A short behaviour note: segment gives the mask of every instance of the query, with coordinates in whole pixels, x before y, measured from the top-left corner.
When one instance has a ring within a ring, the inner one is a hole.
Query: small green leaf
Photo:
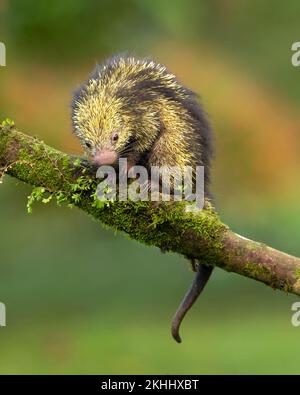
[[[75,159],[74,163],[73,161],[74,166],[78,167],[81,166],[81,160],[82,159],[78,158],[76,159]]]
[[[15,125],[14,121],[9,118],[6,118],[3,122],[2,120],[1,126],[4,127],[13,127]]]

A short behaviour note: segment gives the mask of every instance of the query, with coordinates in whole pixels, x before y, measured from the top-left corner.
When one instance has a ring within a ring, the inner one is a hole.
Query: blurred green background
[[[63,1],[0,0],[0,39],[7,47],[7,67],[0,68],[0,118],[12,117],[20,128],[67,152],[80,154],[81,150],[71,131],[69,105],[74,88],[85,79],[96,63],[114,53],[128,50],[140,56],[151,56],[176,73],[181,81],[199,93],[209,114],[215,131],[217,148],[214,169],[213,188],[221,218],[239,233],[299,256],[300,209],[299,204],[300,137],[299,92],[300,70],[291,66],[291,44],[300,39],[299,19],[300,1],[176,0],[67,0]],[[147,248],[101,227],[78,210],[36,205],[32,215],[26,214],[26,198],[31,189],[7,177],[0,187],[0,300],[7,305],[7,327],[0,329],[0,373],[174,373],[300,373],[300,329],[291,325],[291,304],[298,299],[239,276],[216,269],[205,292],[184,322],[182,329],[183,342],[180,346],[172,340],[169,331],[171,318],[192,277],[183,258],[172,254],[162,254],[156,248]]]

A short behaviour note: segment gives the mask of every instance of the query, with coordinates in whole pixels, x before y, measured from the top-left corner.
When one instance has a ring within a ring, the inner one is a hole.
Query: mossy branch
[[[246,239],[234,233],[224,224],[220,220],[217,214],[207,202],[204,210],[194,213],[185,211],[185,202],[164,202],[154,204],[150,202],[123,202],[117,201],[104,204],[95,198],[95,190],[97,183],[94,170],[82,159],[73,157],[52,148],[35,138],[22,133],[15,128],[13,124],[5,122],[0,127],[0,172],[8,174],[24,182],[37,187],[32,198],[48,201],[54,196],[60,204],[64,201],[78,207],[102,223],[119,231],[125,232],[132,238],[145,244],[158,247],[165,251],[172,251],[186,256],[195,258],[209,265],[215,265],[225,270],[239,274],[262,282],[276,289],[300,295],[300,259],[286,254],[260,243]]]

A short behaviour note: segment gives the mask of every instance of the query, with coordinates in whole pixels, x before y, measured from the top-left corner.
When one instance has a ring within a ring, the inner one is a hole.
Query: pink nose
[[[118,157],[116,152],[111,150],[102,150],[97,152],[94,158],[94,163],[99,166],[106,165],[112,165],[116,162]]]

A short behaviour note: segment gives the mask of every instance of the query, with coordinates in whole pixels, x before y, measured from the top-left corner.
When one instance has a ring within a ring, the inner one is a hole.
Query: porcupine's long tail
[[[196,272],[193,282],[176,312],[172,322],[171,332],[174,339],[179,343],[182,341],[179,332],[180,326],[182,321],[186,314],[190,309],[197,299],[208,281],[213,270],[213,266],[209,266],[202,264],[197,264],[195,268]]]

